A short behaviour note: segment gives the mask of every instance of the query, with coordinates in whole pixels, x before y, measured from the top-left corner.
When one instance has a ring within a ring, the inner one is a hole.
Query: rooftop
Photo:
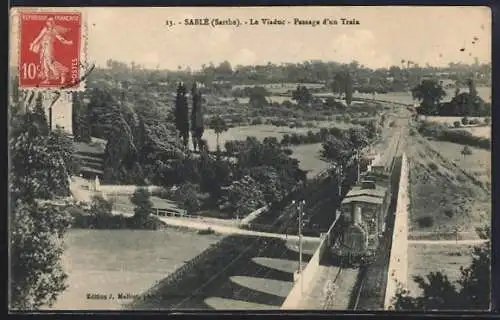
[[[360,196],[355,196],[347,198],[346,198],[342,201],[342,205],[347,204],[354,202],[361,202],[375,204],[379,205],[383,203],[383,198],[370,196],[362,195]]]
[[[374,197],[378,197],[383,198],[385,194],[386,190],[386,188],[377,185],[375,189],[362,189],[361,186],[356,186],[354,187],[347,193],[346,198],[350,198],[352,197],[365,195]]]

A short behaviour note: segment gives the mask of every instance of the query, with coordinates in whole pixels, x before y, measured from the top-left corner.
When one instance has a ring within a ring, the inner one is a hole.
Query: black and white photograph
[[[230,310],[487,311],[491,309],[491,131],[492,95],[491,12],[488,7],[428,6],[291,6],[287,7],[15,7],[10,10],[8,126],[9,188],[9,310],[30,312],[71,310],[226,311]]]

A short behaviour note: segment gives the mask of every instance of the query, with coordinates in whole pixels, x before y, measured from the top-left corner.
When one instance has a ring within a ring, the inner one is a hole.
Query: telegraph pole
[[[339,199],[341,198],[342,192],[342,164],[338,163],[340,164],[337,164],[338,180],[338,191]]]
[[[357,170],[357,181],[359,184],[360,178],[360,154],[359,149],[356,149],[356,154]]]
[[[303,287],[302,266],[302,253],[303,249],[302,244],[302,229],[303,217],[304,213],[303,210],[305,202],[305,200],[304,200],[297,202],[298,220],[299,224],[298,227],[299,247],[299,268],[298,272],[300,276],[300,281],[301,291],[303,294]]]

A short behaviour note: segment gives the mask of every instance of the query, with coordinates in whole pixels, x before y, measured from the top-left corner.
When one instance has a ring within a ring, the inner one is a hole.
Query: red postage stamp
[[[21,12],[20,16],[19,59],[19,82],[20,88],[29,89],[35,88],[58,89],[71,89],[79,86],[81,79],[81,51],[82,29],[82,14],[78,12]]]

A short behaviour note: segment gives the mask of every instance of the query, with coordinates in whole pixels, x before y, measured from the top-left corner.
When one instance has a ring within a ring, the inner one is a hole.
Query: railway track
[[[359,309],[358,307],[363,289],[365,285],[368,266],[362,266],[354,270],[357,272],[356,280],[350,288],[342,288],[342,291],[348,290],[352,288],[350,296],[348,309],[353,310]],[[394,169],[396,160],[401,151],[402,145],[401,141],[403,136],[403,129],[400,127],[391,138],[391,142],[387,151],[384,164],[388,171],[392,173]],[[323,310],[332,309],[339,287],[339,280],[343,274],[348,270],[339,263],[339,268],[334,277],[327,276],[334,279],[328,281],[325,285],[325,301],[323,305]],[[392,212],[388,212],[388,214],[392,214]]]

